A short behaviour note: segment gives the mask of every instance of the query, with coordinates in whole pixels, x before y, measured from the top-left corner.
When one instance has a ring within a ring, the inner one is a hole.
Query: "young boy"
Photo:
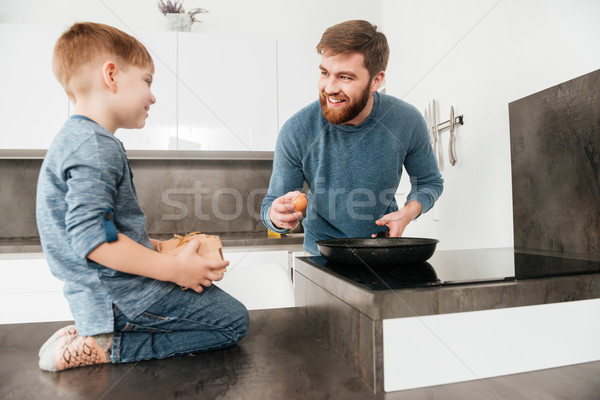
[[[149,238],[145,228],[145,217],[137,199],[129,164],[122,143],[113,136],[117,128],[143,128],[150,107],[156,100],[150,89],[154,71],[153,60],[143,45],[134,38],[110,26],[93,23],[76,23],[58,39],[53,56],[53,71],[75,106],[75,114],[64,125],[48,150],[40,172],[37,191],[37,223],[44,251],[53,274],[66,283],[63,288],[76,324],[56,332],[41,348],[39,365],[42,369],[51,371],[102,363],[120,363],[179,355],[231,346],[247,334],[248,312],[242,304],[211,283],[221,279],[229,262],[205,259],[197,255],[198,241],[192,241],[176,256],[158,253],[159,242]]]

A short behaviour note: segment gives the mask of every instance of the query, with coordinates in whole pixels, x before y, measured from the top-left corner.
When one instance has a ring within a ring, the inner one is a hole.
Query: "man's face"
[[[323,55],[320,67],[321,73],[319,81],[320,103],[325,117],[330,123],[335,124],[360,125],[368,116],[372,107],[372,94],[375,90],[367,70],[364,65],[364,57],[360,52],[334,55]]]

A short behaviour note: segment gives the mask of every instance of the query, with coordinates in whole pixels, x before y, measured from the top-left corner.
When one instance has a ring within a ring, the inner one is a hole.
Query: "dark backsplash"
[[[591,259],[600,259],[600,70],[598,70],[513,102],[509,103],[512,168],[514,235],[514,245],[517,249],[546,251],[575,254]]]
[[[138,196],[147,218],[147,229],[151,236],[163,236],[198,231],[211,233],[267,232],[260,219],[260,205],[267,190],[273,162],[269,160],[150,160],[135,159],[130,161]],[[0,159],[0,239],[39,238],[35,221],[35,203],[37,179],[42,159]]]

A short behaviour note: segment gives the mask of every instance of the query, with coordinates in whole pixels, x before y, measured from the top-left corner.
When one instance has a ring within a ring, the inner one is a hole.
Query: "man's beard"
[[[345,123],[355,118],[366,106],[369,100],[371,94],[369,89],[369,85],[367,85],[357,100],[351,100],[341,92],[339,94],[343,94],[343,98],[348,104],[340,109],[335,109],[328,106],[328,97],[334,97],[339,98],[339,96],[327,96],[324,91],[321,91],[319,97],[322,110],[324,116],[331,124],[336,125]]]

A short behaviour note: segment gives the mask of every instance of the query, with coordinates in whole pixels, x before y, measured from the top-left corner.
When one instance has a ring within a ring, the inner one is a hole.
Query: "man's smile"
[[[336,107],[345,102],[346,102],[346,99],[341,99],[329,96],[330,97],[327,97],[329,105],[333,107]]]

